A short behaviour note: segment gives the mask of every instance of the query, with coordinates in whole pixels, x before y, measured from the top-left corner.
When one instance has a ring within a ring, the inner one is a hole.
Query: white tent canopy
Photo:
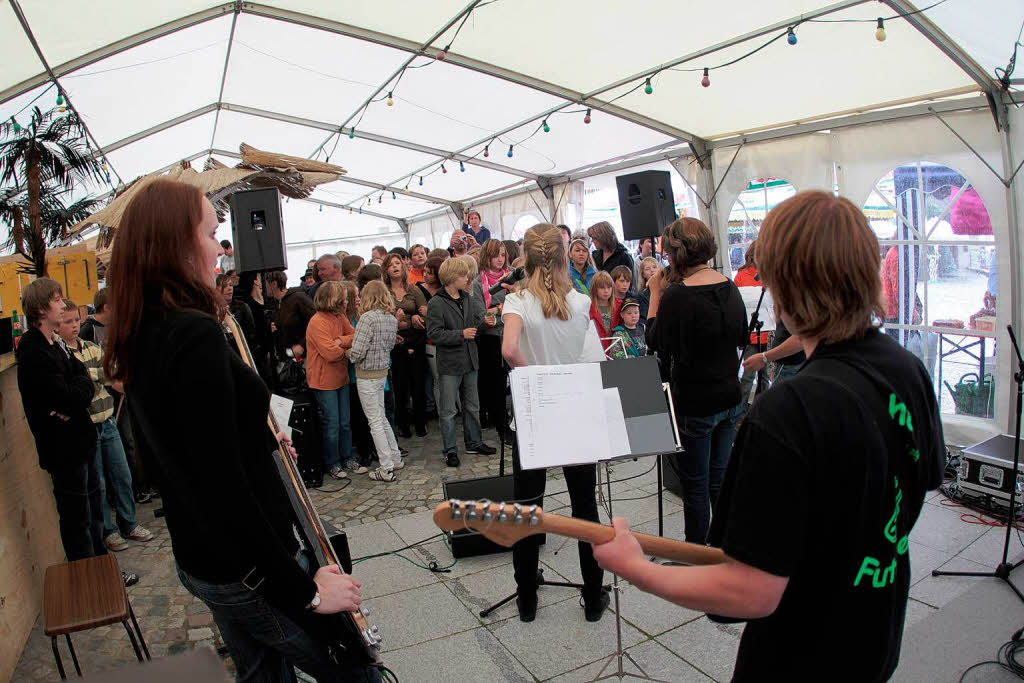
[[[0,120],[27,120],[30,106],[52,107],[60,91],[82,117],[115,185],[185,160],[236,163],[239,144],[342,164],[348,175],[284,206],[293,277],[312,255],[342,248],[365,253],[374,243],[444,246],[464,207],[477,206],[496,233],[508,238],[523,221],[542,219],[582,225],[588,191],[607,196],[614,175],[631,168],[672,168],[677,205],[693,206],[728,245],[730,208],[753,178],[784,178],[796,189],[835,189],[864,205],[878,179],[900,164],[927,161],[945,164],[968,177],[990,213],[998,271],[1000,324],[1022,320],[1018,207],[1024,196],[1019,180],[1008,190],[1008,180],[1024,154],[1021,114],[996,76],[1013,54],[1024,14],[1019,0],[871,1],[779,0],[764,4],[737,0],[619,3],[585,0],[373,0],[268,0],[264,2],[9,0],[0,6]],[[999,372],[1009,370],[1008,344],[998,346]],[[996,421],[1007,424],[1008,401],[999,399]],[[886,41],[875,40],[877,18],[883,17]],[[700,85],[706,67],[711,85]]]

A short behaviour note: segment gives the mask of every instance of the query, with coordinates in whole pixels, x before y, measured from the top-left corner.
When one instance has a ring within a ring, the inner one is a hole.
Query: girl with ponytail
[[[503,312],[504,331],[502,354],[511,367],[530,365],[551,365],[603,361],[605,357],[595,328],[590,319],[591,299],[573,288],[568,275],[565,247],[561,232],[555,225],[541,224],[527,230],[524,243],[526,280],[520,291],[506,296]],[[537,604],[538,536],[530,536],[513,545],[513,563],[518,590],[517,602],[521,620],[528,622],[534,620]],[[593,521],[599,520],[595,497],[596,465],[563,466],[571,501],[573,516]],[[584,586],[583,594],[585,615],[588,621],[598,621],[608,603],[608,596],[602,589],[603,573],[594,560],[592,545],[580,541],[579,554]],[[546,469],[523,470],[516,443],[513,439],[514,498],[523,505],[542,504],[546,479]]]

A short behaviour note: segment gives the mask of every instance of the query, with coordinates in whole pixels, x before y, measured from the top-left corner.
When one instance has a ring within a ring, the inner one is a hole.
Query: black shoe
[[[129,587],[134,585],[139,582],[139,578],[138,574],[122,571],[121,574],[123,581],[125,587]]]
[[[585,617],[588,622],[596,622],[601,619],[604,612],[609,605],[610,601],[609,595],[606,591],[602,590],[596,604],[591,604],[584,601],[584,609]]]
[[[449,467],[457,467],[460,465],[460,461],[458,455],[454,453],[450,453],[446,455],[446,465]]]
[[[496,453],[496,449],[482,442],[480,443],[466,448],[467,453],[473,453],[483,455],[492,455]]]
[[[416,436],[420,437],[424,437],[428,434],[425,426],[417,426],[415,429]]]
[[[409,455],[409,451],[405,448],[399,445],[399,449],[400,453],[403,457]]]
[[[538,603],[538,599],[536,593],[529,595],[517,595],[516,600],[520,621],[525,622],[531,622],[535,620]]]

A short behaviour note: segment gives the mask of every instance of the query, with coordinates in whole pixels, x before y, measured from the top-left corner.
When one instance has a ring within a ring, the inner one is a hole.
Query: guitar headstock
[[[445,531],[454,531],[468,528],[480,533],[490,540],[502,546],[509,547],[523,538],[543,531],[543,511],[539,506],[533,505],[524,506],[519,504],[494,503],[488,500],[472,501],[451,500],[438,504],[432,516],[437,527]]]

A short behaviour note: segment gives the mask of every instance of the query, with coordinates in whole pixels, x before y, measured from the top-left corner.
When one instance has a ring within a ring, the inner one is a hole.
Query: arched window
[[[547,221],[531,214],[522,214],[516,221],[514,225],[509,239],[514,240],[518,240],[524,237],[527,230],[535,225]]]
[[[994,367],[997,286],[996,249],[990,216],[979,194],[965,177],[956,170],[940,164],[923,161],[900,165],[880,178],[863,208],[879,241],[886,332],[919,357],[932,376],[943,412],[986,417],[993,417],[994,389],[992,374]]]
[[[746,189],[739,194],[730,212],[728,223],[728,253],[732,271],[735,272],[743,267],[747,246],[756,239],[761,225],[767,212],[786,199],[796,194],[796,189],[789,181],[772,177],[750,179]]]

